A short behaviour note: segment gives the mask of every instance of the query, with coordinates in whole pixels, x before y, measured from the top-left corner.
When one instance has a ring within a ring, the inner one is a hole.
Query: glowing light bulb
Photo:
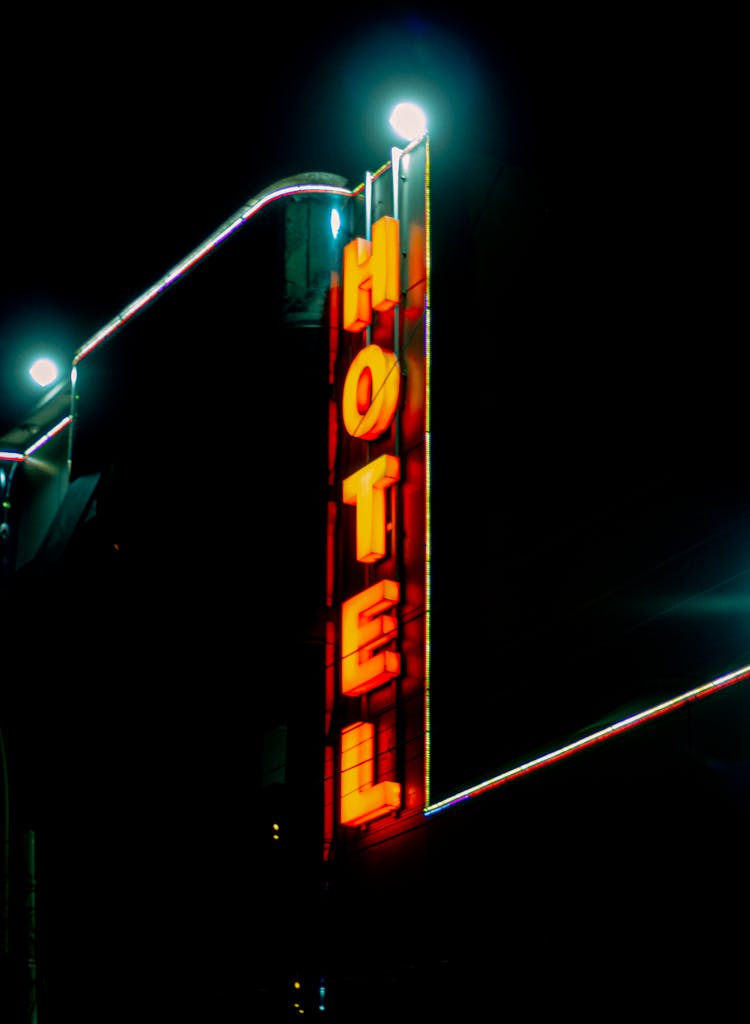
[[[390,124],[399,136],[409,141],[416,139],[426,131],[427,127],[426,115],[416,104],[409,102],[401,102],[395,107],[390,118]]]
[[[31,377],[40,387],[45,387],[57,379],[58,371],[56,364],[51,359],[45,358],[41,358],[36,360],[29,370]]]

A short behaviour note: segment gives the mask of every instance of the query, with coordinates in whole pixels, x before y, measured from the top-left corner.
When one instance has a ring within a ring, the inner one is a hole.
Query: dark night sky
[[[738,276],[728,250],[740,236],[741,197],[737,188],[738,68],[731,25],[635,12],[593,16],[577,10],[494,12],[492,22],[463,4],[461,14],[434,14],[416,7],[379,8],[371,15],[297,15],[278,24],[270,14],[203,13],[162,22],[147,14],[101,23],[56,12],[41,25],[22,15],[4,35],[0,85],[3,97],[0,314],[0,424],[14,424],[35,397],[25,377],[26,356],[42,342],[64,359],[259,190],[278,178],[312,169],[340,173],[354,185],[386,159],[392,142],[386,120],[393,101],[410,92],[430,110],[436,209],[452,212],[451,232],[461,221],[461,189],[476,201],[478,167],[514,166],[541,179],[548,190],[561,251],[588,245],[587,266],[595,269],[621,258],[625,244],[635,246],[625,272],[649,278],[664,331],[679,313],[681,285],[697,300],[695,282],[709,268],[716,286],[696,312],[730,321]],[[592,306],[581,296],[566,318],[571,328]],[[652,243],[640,247],[644,230],[653,232]],[[623,282],[596,280],[596,290]]]
[[[657,479],[664,465],[683,482],[693,464],[734,480],[746,456],[741,348],[744,338],[740,261],[747,210],[737,153],[744,123],[736,26],[686,15],[533,9],[519,12],[443,14],[404,5],[365,15],[236,14],[212,8],[154,23],[149,12],[75,22],[66,8],[36,25],[30,17],[3,34],[0,86],[3,99],[0,180],[0,431],[17,423],[34,398],[22,374],[27,355],[41,338],[65,359],[260,190],[281,177],[314,169],[342,174],[354,186],[391,155],[387,117],[394,102],[408,95],[422,101],[430,116],[433,181],[436,376],[454,377],[455,420],[435,432],[445,450],[465,437],[466,478],[518,488],[500,510],[504,522],[523,530],[524,550],[510,528],[491,555],[525,578],[523,556],[550,573],[553,589],[529,587],[527,628],[546,593],[566,595],[567,579],[558,573],[569,532],[616,493],[624,470],[638,488]],[[83,909],[77,952],[98,926],[112,940],[117,919],[158,960],[159,928],[128,917],[139,879],[179,861],[167,896],[181,906],[194,881],[196,835],[188,831],[184,879],[170,818],[161,818],[162,798],[176,821],[191,821],[196,794],[211,814],[227,811],[226,854],[247,898],[253,882],[231,845],[243,826],[241,796],[208,792],[195,771],[198,754],[178,721],[175,748],[149,797],[150,833],[98,833],[97,813],[111,798],[102,782],[91,805],[70,808],[92,855],[89,880],[116,894],[105,927],[90,904]],[[93,712],[125,735],[138,700],[149,702],[152,670],[180,708],[185,680],[170,678],[163,664],[133,672],[132,690],[121,689],[111,660],[90,666],[102,692],[67,710],[79,735]],[[468,244],[491,231],[514,240],[469,283],[462,258]],[[454,529],[476,539],[497,525],[499,512],[478,484],[482,503],[462,504]],[[512,181],[528,200],[519,227],[497,195],[499,182]],[[81,777],[108,751],[105,728],[77,753]],[[497,640],[491,605],[477,600],[465,613]],[[118,892],[109,872],[140,865]],[[218,735],[210,748],[221,766],[229,758]],[[574,477],[575,508],[559,497]],[[111,965],[113,985],[121,985],[127,967]],[[229,693],[229,685],[208,695],[217,708]],[[212,849],[206,860],[220,874],[221,850]],[[75,894],[59,897],[64,912],[76,907]],[[508,306],[492,310],[493,295],[504,295]]]
[[[197,15],[163,22],[136,14],[105,25],[56,13],[40,27],[27,19],[6,35],[0,81],[3,97],[2,229],[3,237],[0,318],[3,393],[0,397],[0,422],[15,423],[32,395],[23,377],[26,356],[41,338],[65,357],[208,235],[255,192],[281,177],[309,170],[339,172],[354,186],[388,157],[393,140],[386,120],[394,101],[408,94],[422,101],[430,113],[436,208],[451,209],[459,222],[463,193],[475,191],[478,167],[512,165],[553,184],[566,221],[561,230],[597,219],[616,201],[607,189],[640,189],[645,176],[686,176],[697,185],[706,162],[722,159],[723,114],[713,103],[728,101],[711,52],[707,69],[705,51],[727,43],[702,25],[655,23],[654,17],[593,21],[582,13],[494,12],[491,25],[469,5],[450,15],[408,6],[366,14],[296,14],[279,25],[269,13]],[[705,205],[691,190],[690,207]],[[719,73],[732,76],[731,60]]]
[[[313,169],[343,174],[353,186],[387,159],[393,140],[386,121],[392,105],[406,93],[418,93],[431,112],[437,160],[451,161],[453,175],[458,174],[460,147],[473,145],[477,135],[498,151],[519,145],[518,85],[518,69],[504,66],[503,53],[516,47],[519,28],[514,25],[510,44],[498,24],[489,40],[486,27],[468,16],[460,20],[407,7],[394,14],[324,16],[301,12],[277,22],[270,14],[183,15],[178,20],[154,23],[149,14],[101,24],[72,24],[68,15],[55,15],[42,26],[26,23],[7,35],[0,80],[3,97],[2,229],[4,238],[0,287],[1,423],[14,424],[34,397],[23,376],[27,354],[42,341],[64,358],[259,191],[281,177]],[[521,90],[529,88],[529,69],[520,70]],[[506,95],[495,91],[504,79]]]
[[[408,7],[366,16],[296,15],[280,28],[270,15],[199,15],[161,23],[143,15],[99,25],[56,13],[40,27],[27,21],[6,33],[0,82],[3,98],[2,230],[3,242],[0,318],[3,393],[0,397],[0,422],[14,423],[33,397],[22,371],[28,352],[43,340],[63,358],[202,240],[258,190],[280,177],[308,170],[332,170],[356,184],[387,157],[391,143],[386,118],[394,99],[408,92],[419,96],[430,111],[437,205],[458,205],[458,191],[482,159],[541,175],[556,191],[561,231],[585,234],[612,254],[605,232],[613,214],[627,227],[633,204],[659,194],[657,236],[682,250],[699,234],[727,274],[726,288],[735,281],[716,222],[738,214],[734,159],[737,74],[730,29],[721,25],[643,15],[590,17],[574,11],[494,14],[491,25],[468,6],[461,15],[434,14]],[[668,255],[654,272],[671,278]]]

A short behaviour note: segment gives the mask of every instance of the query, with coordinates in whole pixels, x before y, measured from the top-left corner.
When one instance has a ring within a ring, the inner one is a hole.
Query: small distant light
[[[58,369],[55,363],[51,359],[45,358],[41,358],[36,360],[29,370],[30,375],[35,382],[41,387],[46,387],[57,379],[58,375]]]
[[[333,208],[331,212],[330,223],[332,236],[335,240],[339,233],[341,225],[341,218],[338,209]]]
[[[397,134],[408,141],[412,141],[422,135],[427,130],[427,122],[425,114],[416,104],[408,102],[398,103],[390,116],[390,124]]]

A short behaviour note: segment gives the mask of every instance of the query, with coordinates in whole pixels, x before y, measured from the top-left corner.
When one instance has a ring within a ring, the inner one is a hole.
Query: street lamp
[[[390,115],[390,123],[395,132],[401,137],[410,142],[415,140],[425,133],[427,129],[427,120],[424,111],[417,105],[411,102],[399,102]]]
[[[58,369],[54,361],[45,357],[36,359],[28,371],[30,375],[37,385],[43,388],[54,382],[58,376]]]

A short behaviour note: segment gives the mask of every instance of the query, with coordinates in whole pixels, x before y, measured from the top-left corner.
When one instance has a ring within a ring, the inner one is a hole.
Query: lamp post
[[[2,876],[2,931],[0,951],[5,959],[9,950],[9,871],[10,821],[7,758],[2,730],[0,727],[0,762],[2,789],[2,846],[0,852],[0,872]]]

